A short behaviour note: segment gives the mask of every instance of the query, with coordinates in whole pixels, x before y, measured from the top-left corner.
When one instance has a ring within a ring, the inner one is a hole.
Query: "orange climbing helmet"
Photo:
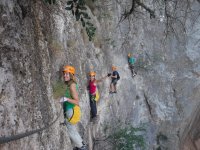
[[[131,57],[131,53],[128,53],[128,57]]]
[[[116,70],[118,68],[116,66],[112,65],[112,70]]]
[[[92,70],[89,74],[89,76],[95,76],[97,74],[93,71]]]
[[[65,67],[64,65],[63,71],[64,73],[68,72],[73,74],[74,76],[75,72],[75,68],[72,66],[66,65]]]

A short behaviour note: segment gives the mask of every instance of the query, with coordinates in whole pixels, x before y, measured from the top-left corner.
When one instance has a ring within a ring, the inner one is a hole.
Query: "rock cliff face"
[[[0,0],[0,127],[0,137],[8,136],[30,131],[47,126],[58,116],[61,108],[58,98],[53,91],[53,86],[61,80],[61,68],[67,64],[72,64],[76,69],[79,88],[80,105],[82,110],[82,118],[77,127],[84,139],[89,145],[90,149],[102,149],[110,145],[103,139],[111,133],[114,127],[130,124],[135,127],[143,125],[146,129],[145,138],[147,144],[146,148],[152,150],[157,148],[175,150],[200,150],[200,121],[199,117],[200,109],[200,80],[199,76],[200,70],[200,19],[199,15],[200,5],[197,0],[177,0],[177,3],[169,2],[168,7],[168,13],[175,14],[175,19],[171,15],[162,17],[165,9],[164,4],[156,5],[154,1],[141,1],[152,9],[160,7],[156,13],[156,18],[150,19],[149,14],[141,7],[136,8],[140,12],[119,23],[123,10],[131,4],[131,0],[124,0],[120,1],[110,0],[97,1],[94,3],[87,1],[89,12],[97,29],[96,35],[93,42],[89,42],[87,35],[80,23],[75,20],[71,13],[65,10],[66,1],[59,0],[56,5],[49,5],[40,0]],[[58,121],[45,130],[19,140],[0,145],[1,150],[13,149],[18,150],[37,149],[71,150],[72,146],[65,127],[59,125],[63,120],[62,114]],[[89,100],[87,88],[88,73],[92,65],[97,74],[97,79],[111,72],[111,64],[117,65],[121,78],[117,86],[118,94],[109,95],[109,78],[103,81],[99,86],[101,97],[98,106],[99,122],[90,123],[90,113]],[[138,54],[136,66],[138,73],[136,77],[132,78],[127,62],[127,52]],[[163,141],[160,135],[166,136]]]

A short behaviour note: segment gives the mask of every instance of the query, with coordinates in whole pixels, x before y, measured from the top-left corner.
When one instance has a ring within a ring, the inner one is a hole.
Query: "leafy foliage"
[[[112,148],[115,150],[134,150],[139,147],[144,150],[146,145],[144,139],[144,138],[141,134],[141,133],[146,130],[142,128],[135,128],[131,126],[129,127],[127,127],[123,129],[121,129],[116,132],[109,137],[110,138],[112,139],[114,143],[113,144],[114,147]]]
[[[89,41],[91,41],[95,35],[96,28],[95,28],[93,24],[89,22],[89,19],[91,19],[87,13],[87,8],[85,6],[85,0],[71,0],[67,2],[67,7],[64,9],[71,11],[74,16],[75,14],[76,21],[81,21],[82,26],[85,27],[87,34],[89,38]]]
[[[56,99],[62,96],[64,96],[66,88],[66,86],[64,82],[60,80],[58,81],[57,82],[53,84],[53,97]]]
[[[89,38],[89,42],[90,41],[94,38],[96,29],[93,24],[88,21],[92,18],[90,18],[86,11],[87,11],[85,0],[71,0],[67,1],[67,7],[65,7],[66,10],[71,11],[74,16],[75,14],[76,21],[81,21],[82,26],[85,27],[87,34]],[[55,4],[56,2],[56,0],[43,0],[47,3],[51,4]],[[94,3],[95,0],[93,0]]]

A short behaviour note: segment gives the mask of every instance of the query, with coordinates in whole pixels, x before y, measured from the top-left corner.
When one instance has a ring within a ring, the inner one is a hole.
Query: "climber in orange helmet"
[[[91,113],[91,120],[95,119],[97,115],[97,110],[96,103],[98,95],[99,95],[98,91],[97,86],[98,83],[102,82],[103,79],[107,79],[105,78],[109,75],[107,75],[104,77],[98,80],[94,77],[96,77],[96,73],[94,71],[90,71],[92,72],[89,72],[90,79],[88,84],[88,88],[90,97],[90,101]]]
[[[117,70],[117,67],[113,65],[112,66],[112,72],[113,70],[111,77],[110,75],[111,79],[110,90],[109,92],[110,94],[117,93],[116,87],[117,83],[117,82],[120,78],[119,74]]]
[[[72,66],[71,66],[68,65],[63,68],[63,74],[64,80],[66,84],[66,92],[64,96],[60,99],[60,103],[63,104],[63,108],[64,112],[65,122],[64,124],[66,125],[70,139],[71,139],[75,146],[74,150],[87,150],[87,148],[78,132],[76,128],[73,124],[77,123],[79,120],[76,123],[74,119],[72,123],[72,118],[75,116],[79,115],[79,112],[76,112],[75,109],[79,104],[78,89],[75,77],[75,68]]]

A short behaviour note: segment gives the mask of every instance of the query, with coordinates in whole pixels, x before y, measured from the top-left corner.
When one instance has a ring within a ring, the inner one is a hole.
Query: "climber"
[[[117,93],[116,86],[117,82],[120,78],[119,74],[117,70],[117,67],[113,65],[112,66],[112,72],[113,70],[111,77],[110,75],[111,79],[110,90],[109,92],[110,94]]]
[[[63,70],[63,74],[64,80],[66,84],[66,92],[64,96],[60,100],[60,102],[63,106],[64,115],[65,119],[65,123],[64,124],[66,125],[68,132],[70,138],[76,147],[75,146],[74,150],[87,150],[87,146],[83,143],[83,141],[81,137],[76,129],[75,125],[80,119],[81,118],[76,119],[77,115],[78,117],[80,116],[80,112],[77,110],[76,112],[75,109],[76,107],[79,108],[79,99],[77,89],[78,88],[77,85],[75,77],[75,68],[67,65],[68,66],[65,66]],[[74,118],[75,115],[76,117]]]
[[[136,58],[131,55],[131,53],[128,54],[128,59],[129,67],[131,71],[133,77],[137,75],[137,73],[134,68],[134,63],[135,65]]]
[[[93,71],[92,70],[89,74],[90,78],[88,85],[88,87],[90,98],[91,115],[91,120],[94,120],[97,116],[97,111],[96,102],[98,101],[99,97],[98,89],[97,88],[97,84],[101,82],[102,82],[103,79],[106,79],[107,76],[109,76],[109,74],[104,77],[100,79],[99,80],[95,79],[96,73]]]

